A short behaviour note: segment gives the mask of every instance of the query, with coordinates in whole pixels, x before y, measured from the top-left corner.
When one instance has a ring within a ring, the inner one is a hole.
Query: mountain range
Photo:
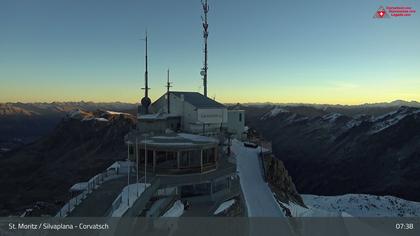
[[[282,161],[298,191],[314,210],[318,206],[305,194],[328,195],[359,194],[390,195],[420,202],[420,184],[417,180],[420,172],[420,109],[416,107],[400,106],[401,102],[393,102],[392,106],[313,106],[291,105],[237,105],[233,107],[246,110],[246,123],[251,131],[271,141],[275,157]],[[113,103],[101,104],[80,102],[76,103],[27,104],[19,103],[0,104],[0,184],[9,191],[0,193],[0,215],[16,214],[27,208],[43,207],[42,213],[54,213],[68,197],[67,189],[75,183],[86,180],[102,171],[114,161],[125,159],[126,151],[124,136],[136,123],[136,104]],[[336,205],[342,201],[340,197],[324,197],[332,200],[321,200]],[[373,197],[369,197],[374,204],[378,203]],[[390,200],[380,197],[382,203]],[[403,210],[404,214],[411,214],[408,210]]]
[[[91,112],[76,110],[64,116],[58,123],[52,131],[35,141],[4,153],[0,160],[0,186],[8,191],[0,191],[0,216],[21,214],[25,209],[38,209],[44,214],[53,214],[69,199],[68,189],[75,183],[85,181],[105,169],[116,160],[126,160],[127,149],[124,143],[124,136],[135,126],[136,120],[135,116],[125,113],[102,111]]]
[[[249,106],[241,107],[247,111],[247,124],[268,140],[272,141],[273,151],[277,158],[282,160],[293,179],[298,191],[302,193],[321,195],[338,195],[350,193],[364,193],[378,195],[391,195],[420,202],[420,184],[418,180],[420,176],[420,108],[402,106],[393,108],[392,110],[375,108],[374,115],[361,112],[358,108],[347,108],[346,112],[333,112],[336,108],[321,109],[316,107],[298,106],[270,106],[262,107]]]
[[[254,102],[242,103],[242,105],[247,106],[257,106],[261,107],[270,106],[307,106],[321,108],[327,107],[350,108],[359,108],[368,107],[372,108],[372,107],[376,108],[393,107],[407,106],[414,107],[420,107],[420,102],[416,101],[395,100],[390,102],[367,103],[360,104],[356,105],[351,105],[333,104],[329,104],[307,103],[284,103],[262,102]],[[226,104],[230,106],[236,105],[231,103],[232,104]]]

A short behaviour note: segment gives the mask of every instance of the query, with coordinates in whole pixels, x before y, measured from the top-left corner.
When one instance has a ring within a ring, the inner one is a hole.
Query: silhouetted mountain
[[[133,110],[136,108],[136,104],[116,102],[105,103],[101,103],[87,102],[82,101],[80,102],[63,102],[41,103],[0,103],[0,117],[7,116],[15,116],[22,115],[26,116],[41,115],[54,115],[58,114],[65,115],[69,111],[77,109],[80,109],[88,111],[102,110],[125,111],[125,112]]]
[[[253,103],[244,103],[241,105],[245,106],[250,107],[256,107],[277,106],[286,106],[293,107],[291,106],[306,107],[310,107],[323,108],[327,107],[346,108],[355,108],[368,107],[373,108],[394,107],[407,106],[412,107],[416,107],[420,108],[420,102],[414,101],[395,100],[395,101],[390,102],[374,103],[367,103],[356,105],[350,105],[332,104],[328,104],[306,103],[275,103],[271,102]],[[240,104],[228,104],[226,105],[233,106],[238,105]]]
[[[407,199],[420,201],[420,184],[417,180],[420,176],[420,108],[404,107],[396,108],[391,112],[377,116],[365,115],[359,110],[350,116],[339,113],[333,113],[328,109],[295,106],[272,107],[246,107],[248,116],[247,122],[250,127],[254,128],[267,139],[272,141],[275,155],[284,162],[300,193],[307,193],[321,195],[335,195],[349,193],[367,193],[379,195],[389,194]]]
[[[124,136],[135,124],[135,117],[130,114],[101,111],[92,112],[77,110],[64,117],[50,134],[33,143],[16,150],[8,152],[0,159],[0,186],[8,191],[0,192],[0,215],[16,214],[21,210],[33,206],[38,201],[53,203],[68,199],[68,189],[76,182],[85,181],[103,170],[116,160],[122,160],[126,158],[126,147],[124,143]],[[53,213],[61,205],[53,205],[48,213]]]

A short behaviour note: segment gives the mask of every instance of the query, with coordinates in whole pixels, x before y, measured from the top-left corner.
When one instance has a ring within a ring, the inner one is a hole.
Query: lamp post
[[[138,185],[139,181],[139,162],[138,147],[138,140],[136,136],[136,183],[137,195],[138,198],[139,194],[139,187]]]
[[[144,188],[146,188],[147,178],[147,143],[146,145],[147,141],[147,136],[149,135],[145,134],[144,135],[144,147],[145,153],[144,168]]]
[[[130,151],[129,142],[127,142],[128,150],[127,163],[128,161],[128,173],[127,177],[128,175],[127,182],[127,193],[128,191],[127,198],[127,203],[129,207],[129,192],[130,176],[131,167],[130,156]]]

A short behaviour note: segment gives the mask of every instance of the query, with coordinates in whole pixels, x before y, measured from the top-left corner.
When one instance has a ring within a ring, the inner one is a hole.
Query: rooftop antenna
[[[170,72],[168,68],[167,73],[167,86],[166,84],[167,92],[167,112],[169,115],[170,111],[170,88],[172,87],[171,83],[169,79],[169,72]]]
[[[205,96],[207,97],[207,73],[208,67],[207,63],[208,51],[207,44],[208,34],[208,29],[207,14],[209,10],[209,6],[208,5],[207,0],[201,2],[202,4],[204,14],[204,18],[202,15],[203,34],[204,42],[204,66],[201,71],[200,73],[203,77],[204,95]]]
[[[144,108],[145,114],[148,114],[149,112],[149,107],[151,103],[151,101],[148,95],[148,90],[150,89],[148,86],[148,38],[147,31],[146,29],[145,36],[145,76],[145,87],[141,89],[145,90],[145,94],[141,101],[141,103]]]

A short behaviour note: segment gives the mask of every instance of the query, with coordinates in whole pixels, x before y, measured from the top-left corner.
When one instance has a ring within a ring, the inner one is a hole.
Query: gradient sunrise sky
[[[408,17],[384,19],[373,19],[374,12],[381,6],[408,6],[420,11],[419,1],[337,0],[309,1],[297,0],[209,0],[209,95],[222,102],[291,102],[356,104],[368,102],[381,102],[399,99],[420,101],[420,12]],[[199,73],[202,66],[202,47],[201,8],[199,0],[145,0],[141,1],[79,0],[0,0],[0,102],[103,101],[137,102],[143,95],[140,89],[144,83],[144,43],[141,39],[147,27],[149,34],[149,74],[152,100],[165,92],[166,69],[170,67],[174,90],[202,91],[202,81]]]

